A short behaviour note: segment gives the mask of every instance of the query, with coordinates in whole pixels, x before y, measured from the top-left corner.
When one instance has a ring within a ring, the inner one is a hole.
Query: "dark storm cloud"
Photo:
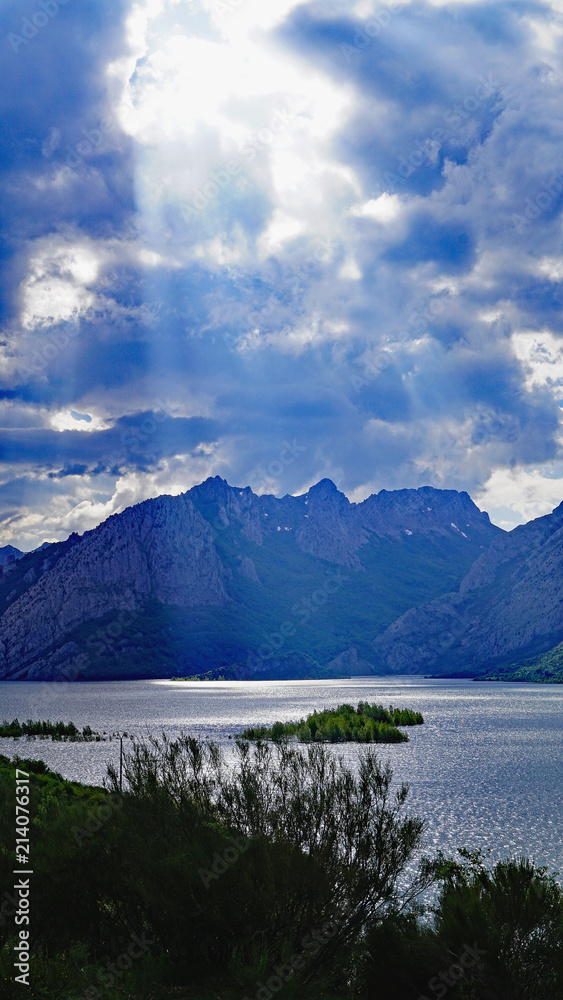
[[[48,473],[48,478],[55,479],[62,479],[71,476],[80,476],[86,473],[88,469],[87,465],[76,463],[72,463],[72,464],[56,472]]]
[[[54,496],[61,496],[65,491],[65,485],[54,482],[50,479],[39,479],[34,476],[19,476],[0,484],[0,502],[3,514],[2,519],[13,521],[18,519],[18,511],[26,508],[31,501],[33,505],[47,502]]]
[[[563,333],[563,282],[551,280],[521,273],[513,274],[506,272],[500,278],[505,291],[509,291],[512,299],[526,318],[527,325],[533,328],[548,323],[551,329],[559,333]]]
[[[149,411],[119,418],[110,429],[87,432],[70,430],[56,431],[50,429],[10,430],[3,433],[0,460],[8,466],[40,466],[47,469],[62,465],[63,469],[56,469],[56,479],[77,474],[75,458],[80,455],[85,471],[95,475],[110,471],[116,474],[118,466],[143,470],[155,467],[161,459],[177,454],[195,453],[201,444],[214,441],[221,432],[220,426],[213,420],[197,417],[175,419],[162,412]]]
[[[128,7],[126,0],[101,5],[94,0],[74,0],[63,5],[26,0],[22,3],[6,3],[0,10],[0,91],[4,110],[0,122],[0,228],[2,232],[2,320],[15,312],[14,291],[25,272],[26,241],[71,225],[93,234],[111,231],[123,224],[133,209],[128,143],[120,133],[108,101],[106,72],[108,62],[124,52],[124,14]],[[67,166],[66,183],[57,185],[51,183],[56,172]]]
[[[355,384],[358,394],[358,405],[372,416],[390,423],[409,421],[412,415],[412,400],[403,380],[401,371],[397,364],[390,363],[368,380],[357,374]]]

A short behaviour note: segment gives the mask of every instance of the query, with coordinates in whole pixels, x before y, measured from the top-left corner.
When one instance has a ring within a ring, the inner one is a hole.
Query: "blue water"
[[[382,758],[391,762],[396,779],[410,784],[410,809],[427,820],[426,846],[452,853],[457,846],[491,848],[494,857],[523,854],[552,869],[563,871],[563,686],[491,683],[404,677],[292,682],[189,682],[149,681],[69,684],[0,682],[0,719],[62,719],[103,732],[127,731],[138,736],[165,731],[172,736],[184,730],[232,747],[227,738],[249,725],[297,719],[315,709],[363,699],[421,710],[426,724],[408,729],[410,743],[379,747]],[[102,783],[108,761],[118,761],[119,742],[79,744],[0,739],[0,753],[41,758],[66,777],[89,783]],[[357,758],[358,748],[351,744],[335,748],[351,761]]]

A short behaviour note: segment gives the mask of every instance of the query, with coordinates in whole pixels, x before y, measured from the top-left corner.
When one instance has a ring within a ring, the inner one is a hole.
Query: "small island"
[[[298,721],[289,723],[275,722],[272,727],[248,727],[241,735],[242,739],[253,741],[271,739],[275,741],[287,737],[297,737],[298,742],[332,742],[389,743],[408,742],[408,736],[397,727],[417,725],[424,723],[422,714],[408,709],[401,709],[391,706],[387,710],[381,705],[360,701],[356,710],[351,704],[342,704],[336,708],[317,711]]]
[[[20,722],[17,718],[10,722],[4,720],[0,725],[0,737],[17,739],[24,736],[30,739],[38,738],[59,741],[80,742],[105,741],[109,738],[107,733],[100,734],[87,725],[81,730],[72,722],[66,723],[62,721],[52,722],[43,720]],[[121,736],[128,736],[124,732]],[[120,734],[112,734],[116,737]]]

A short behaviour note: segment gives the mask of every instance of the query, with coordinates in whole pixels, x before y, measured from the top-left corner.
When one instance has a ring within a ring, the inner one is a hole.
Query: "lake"
[[[231,746],[227,738],[249,725],[298,719],[314,709],[368,700],[422,711],[426,724],[408,729],[410,743],[379,746],[380,757],[391,762],[396,780],[410,783],[410,809],[427,820],[426,846],[452,853],[457,846],[491,848],[494,856],[523,855],[563,872],[563,687],[428,679],[409,676],[389,678],[368,677],[326,681],[234,682],[192,682],[148,681],[66,684],[39,682],[0,682],[0,719],[62,719],[103,732],[126,731],[137,736],[165,731],[173,737],[183,730]],[[89,783],[102,783],[108,760],[118,761],[119,741],[80,744],[0,739],[0,753],[41,758],[66,777]],[[348,744],[337,748],[349,761],[356,758],[358,746]]]

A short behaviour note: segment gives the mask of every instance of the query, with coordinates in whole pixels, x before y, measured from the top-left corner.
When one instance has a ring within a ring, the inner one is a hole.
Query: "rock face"
[[[429,487],[423,487],[416,490],[403,490],[391,492],[383,490],[365,500],[357,509],[362,522],[366,528],[377,533],[399,536],[406,532],[427,534],[435,533],[450,537],[454,533],[461,537],[481,537],[490,545],[492,533],[488,514],[479,510],[466,492],[459,492],[451,490],[439,490]],[[505,534],[493,528],[493,532],[496,536]]]
[[[357,569],[361,566],[357,553],[358,548],[366,542],[369,536],[360,523],[356,515],[356,511],[345,496],[337,490],[334,484],[328,479],[324,479],[309,490],[303,502],[303,521],[296,534],[297,543],[304,552],[337,564]]]
[[[563,503],[550,514],[532,521],[496,538],[476,561],[463,579],[457,592],[444,595],[418,608],[409,610],[374,641],[374,650],[379,662],[387,669],[399,672],[421,672],[444,673],[462,670],[474,673],[495,663],[508,662],[522,656],[554,646],[563,636]]]
[[[369,662],[359,659],[356,648],[352,647],[341,653],[328,664],[328,668],[333,672],[335,677],[350,676],[357,676],[368,675],[373,672],[373,667]]]
[[[210,528],[186,496],[175,498],[165,496],[138,505],[110,518],[98,528],[90,532],[36,582],[30,570],[29,589],[6,610],[1,619],[0,668],[6,676],[25,676],[30,666],[34,664],[34,677],[47,665],[66,636],[85,622],[102,617],[109,612],[139,610],[150,599],[182,607],[226,603],[229,599],[225,586],[227,574],[216,553]]]
[[[255,583],[260,583],[254,562],[250,557],[244,556],[241,560],[240,564],[238,568],[240,573],[246,578]]]
[[[111,517],[92,531],[26,554],[0,571],[0,677],[9,678],[79,676],[159,676],[235,663],[258,647],[262,658],[295,650],[327,664],[344,651],[342,665],[344,672],[365,671],[378,662],[369,652],[373,637],[407,608],[458,584],[475,558],[496,540],[495,560],[504,558],[506,538],[465,494],[428,488],[380,493],[354,505],[326,478],[301,496],[260,496],[215,477],[179,496],[148,500]],[[474,571],[476,581],[495,573],[485,556]]]

